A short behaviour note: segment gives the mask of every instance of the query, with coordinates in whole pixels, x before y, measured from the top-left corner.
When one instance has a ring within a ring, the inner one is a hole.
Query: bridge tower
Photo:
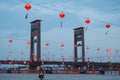
[[[79,28],[75,28],[74,31],[74,46],[75,46],[77,47],[74,47],[74,60],[76,63],[78,59],[78,55],[77,46],[80,46],[82,47],[82,62],[85,62],[85,53],[84,40],[84,27],[77,27]],[[78,45],[77,43],[78,41],[82,43]]]
[[[31,22],[31,39],[30,52],[30,61],[33,61],[31,62],[35,61],[34,56],[35,56],[35,52],[34,47],[35,49],[34,45],[35,47],[34,43],[36,43],[36,50],[37,48],[36,53],[36,60],[39,61],[41,60],[41,20],[35,20]]]

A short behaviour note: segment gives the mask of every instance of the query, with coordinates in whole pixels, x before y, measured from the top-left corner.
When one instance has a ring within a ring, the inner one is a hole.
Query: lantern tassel
[[[25,16],[25,19],[27,19],[28,15],[27,13]]]
[[[28,47],[28,45],[26,48],[27,51]]]
[[[109,31],[107,30],[105,34],[106,35],[107,35]]]
[[[61,52],[63,49],[64,48],[61,48]]]
[[[61,29],[62,27],[62,20],[61,22]]]
[[[10,44],[7,46],[10,47]]]
[[[85,31],[87,31],[88,27],[85,27]]]

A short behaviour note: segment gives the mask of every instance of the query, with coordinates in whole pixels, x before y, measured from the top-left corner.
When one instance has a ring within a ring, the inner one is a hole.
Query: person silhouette
[[[44,76],[44,71],[42,67],[40,67],[39,74],[39,78],[42,80],[43,80]]]

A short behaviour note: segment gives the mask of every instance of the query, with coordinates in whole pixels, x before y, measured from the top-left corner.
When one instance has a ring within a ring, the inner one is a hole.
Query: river
[[[99,74],[45,74],[45,76],[44,80],[120,80],[120,75],[116,74],[118,75],[113,75],[107,74],[103,75]],[[38,78],[38,74],[0,74],[0,80],[41,80]]]

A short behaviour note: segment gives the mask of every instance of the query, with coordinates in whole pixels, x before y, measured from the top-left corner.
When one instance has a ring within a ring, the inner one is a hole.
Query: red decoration
[[[61,44],[61,47],[64,47],[64,44]]]
[[[86,24],[89,24],[90,23],[90,19],[88,18],[85,20]]]
[[[31,6],[28,2],[25,6],[26,11],[27,10],[30,10],[31,8]]]
[[[115,50],[116,53],[118,53],[118,50]]]
[[[65,16],[65,15],[62,11],[59,15],[60,18],[64,18]]]
[[[28,2],[25,6],[26,11],[27,10],[30,10],[31,8],[31,6]],[[25,19],[27,19],[28,15],[27,13],[25,16]]]
[[[100,48],[97,48],[98,51],[100,51]]]
[[[48,42],[47,44],[46,42],[46,46],[49,46]]]
[[[59,15],[59,17],[63,19],[65,16],[64,12],[61,12]],[[62,20],[61,22],[61,29],[62,27]]]
[[[9,51],[10,56],[12,53],[12,51]]]
[[[110,23],[106,24],[106,28],[110,29],[108,28],[110,28],[110,24],[108,24]]]
[[[106,50],[107,54],[109,51],[107,48]]]
[[[11,39],[9,39],[9,42],[12,43],[14,41]]]
[[[77,48],[77,45],[74,45],[74,48]]]
[[[29,41],[27,41],[27,44],[30,45],[32,43]]]
[[[21,52],[21,55],[25,54],[23,53],[25,52]]]
[[[89,47],[87,47],[86,50],[89,50]]]

